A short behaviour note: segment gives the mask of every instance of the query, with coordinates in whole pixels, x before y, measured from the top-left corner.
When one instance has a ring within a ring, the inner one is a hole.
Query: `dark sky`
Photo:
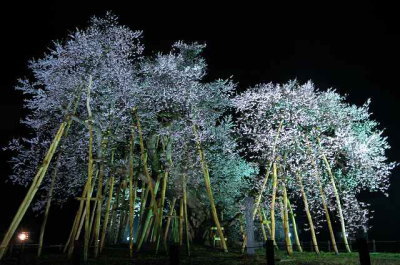
[[[342,4],[337,1],[325,1],[321,4],[313,3],[294,5],[288,1],[278,5],[235,5],[230,0],[229,5],[219,6],[197,1],[197,6],[185,4],[161,5],[155,2],[147,5],[99,5],[99,1],[91,4],[73,3],[69,1],[53,1],[53,4],[26,4],[19,1],[12,6],[1,8],[0,21],[0,50],[1,54],[0,103],[0,145],[4,146],[11,138],[26,135],[26,131],[18,124],[23,114],[21,107],[22,96],[13,90],[17,78],[28,75],[26,64],[28,59],[40,57],[53,40],[63,38],[76,27],[84,27],[91,15],[102,15],[110,9],[120,16],[122,24],[144,31],[144,41],[148,55],[159,51],[166,51],[174,41],[179,40],[206,42],[208,46],[204,54],[209,65],[209,78],[232,76],[242,89],[260,82],[283,82],[296,78],[302,82],[312,79],[320,89],[333,87],[349,95],[349,102],[361,104],[371,97],[373,117],[381,123],[392,147],[389,154],[390,160],[400,161],[398,111],[400,99],[400,89],[398,83],[400,55],[400,33],[398,29],[398,9],[386,3],[382,4],[367,1]],[[374,227],[369,236],[379,240],[400,240],[400,177],[397,169],[393,174],[389,198],[375,194],[365,197],[375,211],[375,217],[371,223]],[[2,152],[0,156],[0,220],[0,233],[6,229],[26,190],[4,182],[10,170],[6,162],[10,154]],[[68,214],[57,211],[50,223],[63,218]],[[30,223],[33,219],[29,214],[24,223]]]

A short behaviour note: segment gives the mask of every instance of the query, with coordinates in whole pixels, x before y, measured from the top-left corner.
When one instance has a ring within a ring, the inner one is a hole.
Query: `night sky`
[[[22,107],[22,95],[13,89],[18,77],[29,76],[27,60],[41,56],[55,39],[61,39],[77,27],[83,28],[92,15],[104,15],[108,9],[120,16],[121,23],[144,32],[144,42],[147,54],[154,54],[159,51],[167,51],[173,42],[178,40],[206,42],[207,46],[204,55],[209,66],[208,79],[233,77],[234,81],[239,83],[240,90],[261,82],[284,82],[296,78],[302,82],[312,79],[319,89],[334,87],[343,94],[348,94],[350,102],[359,105],[371,97],[373,118],[379,121],[392,147],[388,157],[393,161],[400,161],[400,141],[398,124],[400,97],[399,79],[400,47],[400,32],[398,28],[398,9],[393,6],[365,1],[341,4],[337,1],[326,1],[322,4],[310,3],[304,6],[287,2],[278,5],[257,6],[253,4],[245,6],[232,4],[221,6],[206,4],[199,0],[196,6],[187,4],[161,5],[155,2],[148,5],[99,5],[99,1],[91,4],[73,3],[69,0],[47,5],[16,3],[11,7],[1,7],[0,24],[1,77],[0,82],[0,146],[4,146],[14,137],[25,136],[28,132],[18,123],[24,114]],[[363,196],[375,211],[369,238],[380,240],[400,240],[400,172],[396,169],[393,173],[389,199],[379,194]],[[10,157],[10,153],[0,152],[0,236],[8,226],[26,190],[5,182],[10,171],[7,161]],[[49,221],[52,230],[62,228],[61,239],[55,241],[63,241],[72,221],[70,214],[75,205],[67,205],[63,211],[53,208]],[[41,222],[30,213],[22,223],[29,228],[33,222]]]

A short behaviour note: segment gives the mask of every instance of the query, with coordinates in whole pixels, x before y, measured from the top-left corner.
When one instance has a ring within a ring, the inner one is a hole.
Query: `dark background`
[[[261,5],[249,4],[245,6],[230,4],[218,6],[197,1],[195,5],[182,4],[164,5],[154,2],[144,5],[133,3],[129,5],[117,4],[105,6],[98,2],[89,4],[53,1],[53,4],[28,4],[21,2],[0,9],[0,65],[0,145],[5,146],[12,137],[24,136],[28,132],[18,123],[23,115],[21,94],[13,90],[17,78],[29,75],[26,65],[29,59],[41,57],[54,39],[61,39],[77,27],[83,28],[91,15],[104,15],[106,10],[111,10],[120,16],[121,23],[143,31],[147,55],[167,50],[174,41],[179,40],[207,42],[205,56],[209,65],[209,78],[227,78],[232,76],[242,89],[260,82],[284,82],[296,78],[302,82],[312,79],[318,88],[325,89],[333,87],[348,95],[349,101],[359,105],[371,97],[373,118],[379,121],[392,147],[388,155],[391,161],[400,161],[398,126],[399,91],[400,33],[398,29],[398,9],[385,3],[364,2],[343,3],[332,1],[322,3],[294,4],[290,2]],[[393,172],[389,199],[379,194],[363,196],[375,212],[369,237],[378,240],[400,240],[400,188],[399,169]],[[10,157],[10,153],[0,152],[0,235],[7,228],[27,189],[5,182],[10,171],[7,161]],[[64,242],[71,225],[73,205],[67,205],[63,210],[53,209],[49,222],[51,232],[47,235],[55,242]],[[34,218],[34,214],[29,213],[23,222],[23,226],[36,232],[34,227],[42,218]]]

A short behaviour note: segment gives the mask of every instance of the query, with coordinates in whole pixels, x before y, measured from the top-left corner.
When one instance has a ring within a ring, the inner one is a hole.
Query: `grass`
[[[228,253],[224,253],[218,250],[201,246],[192,246],[192,256],[188,257],[184,248],[181,251],[181,264],[184,265],[245,265],[266,265],[265,250],[259,249],[254,256],[243,255],[237,250],[232,250]],[[337,255],[330,253],[323,252],[319,255],[309,252],[300,253],[296,252],[291,256],[286,255],[283,251],[276,251],[277,265],[354,265],[359,264],[358,252],[348,253],[341,253]],[[135,253],[133,259],[129,258],[128,250],[125,248],[111,248],[106,250],[98,260],[90,259],[88,264],[93,265],[125,265],[130,264],[145,265],[149,264],[160,265],[169,265],[169,257],[164,254],[155,255],[153,250],[144,251],[140,253]],[[400,265],[400,253],[370,253],[372,265]],[[58,254],[47,254],[35,264],[50,265],[64,265],[73,264],[65,259],[65,256]]]

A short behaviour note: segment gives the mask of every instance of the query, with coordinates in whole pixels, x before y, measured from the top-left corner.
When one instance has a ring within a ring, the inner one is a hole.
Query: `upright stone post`
[[[274,248],[274,241],[272,240],[267,240],[266,243],[266,255],[267,265],[275,265]]]
[[[246,225],[247,253],[249,255],[254,255],[255,253],[254,231],[253,211],[254,205],[254,198],[248,196],[245,200],[245,205],[246,209],[245,211]]]
[[[357,244],[359,255],[360,265],[371,265],[370,257],[368,247],[367,240],[364,238],[361,238],[357,239]]]
[[[169,252],[170,265],[179,265],[180,263],[180,245],[178,243],[174,243],[170,245]]]

